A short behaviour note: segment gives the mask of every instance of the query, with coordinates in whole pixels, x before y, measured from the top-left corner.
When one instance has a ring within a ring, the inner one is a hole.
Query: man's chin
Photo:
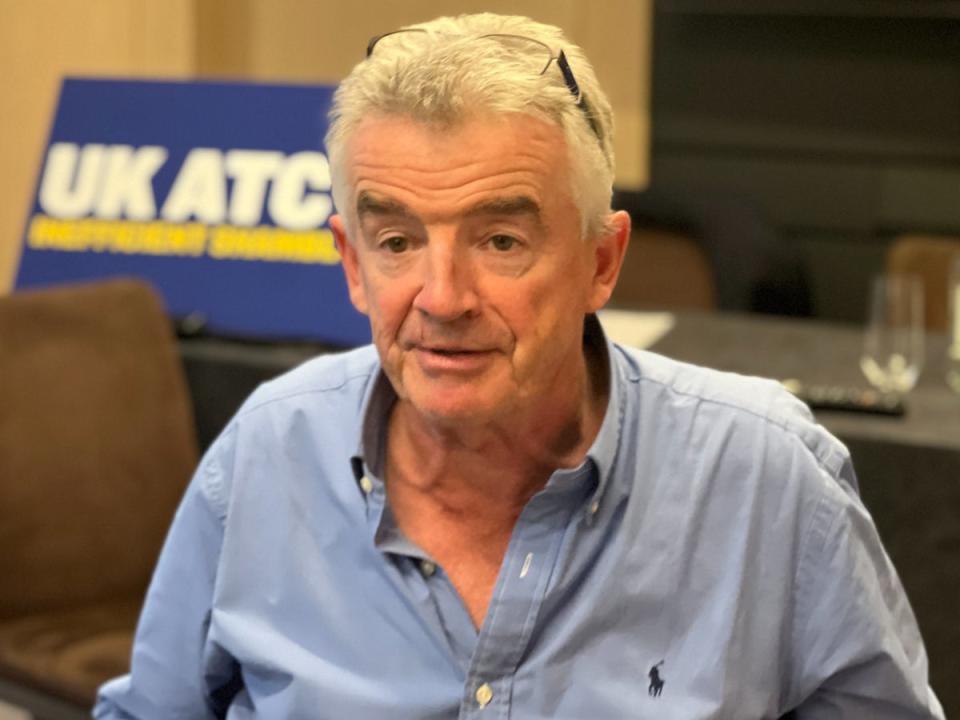
[[[460,426],[488,424],[504,414],[503,409],[474,400],[450,398],[431,398],[424,402],[417,402],[415,398],[410,398],[409,404],[416,414],[428,422],[438,426]]]
[[[395,386],[402,402],[423,419],[435,424],[471,424],[495,421],[498,417],[510,412],[515,395],[509,372],[501,363],[485,361],[480,368],[472,368],[473,372],[432,372],[409,358],[400,371],[400,387]]]
[[[476,425],[494,422],[509,412],[507,397],[495,392],[484,392],[481,383],[464,383],[460,384],[444,383],[435,384],[429,383],[409,387],[404,399],[411,409],[425,421],[440,426],[457,425],[455,426]]]

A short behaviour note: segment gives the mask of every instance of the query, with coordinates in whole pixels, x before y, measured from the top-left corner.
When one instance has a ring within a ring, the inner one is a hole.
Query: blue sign
[[[23,253],[16,284],[18,288],[119,275],[142,276],[161,290],[172,316],[200,314],[213,334],[261,338],[309,339],[347,346],[370,342],[369,322],[350,303],[328,221],[333,209],[330,191],[330,169],[323,145],[333,88],[324,86],[264,85],[234,83],[65,80],[25,232]]]

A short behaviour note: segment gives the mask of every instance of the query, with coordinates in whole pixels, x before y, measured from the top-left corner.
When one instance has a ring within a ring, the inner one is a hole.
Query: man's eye
[[[391,236],[382,242],[382,246],[393,253],[401,253],[407,250],[409,246],[409,240],[403,236]]]
[[[496,235],[490,238],[490,245],[497,251],[504,252],[508,251],[514,248],[517,242],[515,238],[505,235]]]

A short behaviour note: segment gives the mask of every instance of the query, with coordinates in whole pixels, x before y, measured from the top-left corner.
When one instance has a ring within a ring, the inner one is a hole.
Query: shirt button
[[[491,687],[487,682],[478,687],[475,693],[475,698],[478,704],[482,708],[484,707],[489,703],[493,697],[493,691]]]
[[[598,512],[599,508],[599,504],[600,505],[598,500],[595,500],[590,506],[589,510],[591,515],[594,515]]]
[[[422,560],[420,564],[420,568],[423,575],[428,578],[434,575],[437,569],[436,563],[428,560]]]
[[[366,494],[370,494],[373,489],[373,484],[371,480],[367,476],[363,476],[360,481],[360,486],[362,491]]]

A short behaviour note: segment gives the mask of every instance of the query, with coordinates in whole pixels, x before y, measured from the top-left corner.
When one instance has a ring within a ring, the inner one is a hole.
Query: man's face
[[[571,198],[567,148],[560,128],[530,116],[518,115],[471,121],[446,130],[396,116],[366,119],[356,131],[347,150],[352,224],[348,239],[341,218],[332,219],[353,303],[370,318],[373,336],[385,370],[399,396],[425,418],[435,422],[488,422],[542,406],[549,412],[551,394],[562,395],[582,386],[584,367],[582,339],[584,315],[597,309],[609,298],[623,248],[610,238],[581,239],[579,214]]]

